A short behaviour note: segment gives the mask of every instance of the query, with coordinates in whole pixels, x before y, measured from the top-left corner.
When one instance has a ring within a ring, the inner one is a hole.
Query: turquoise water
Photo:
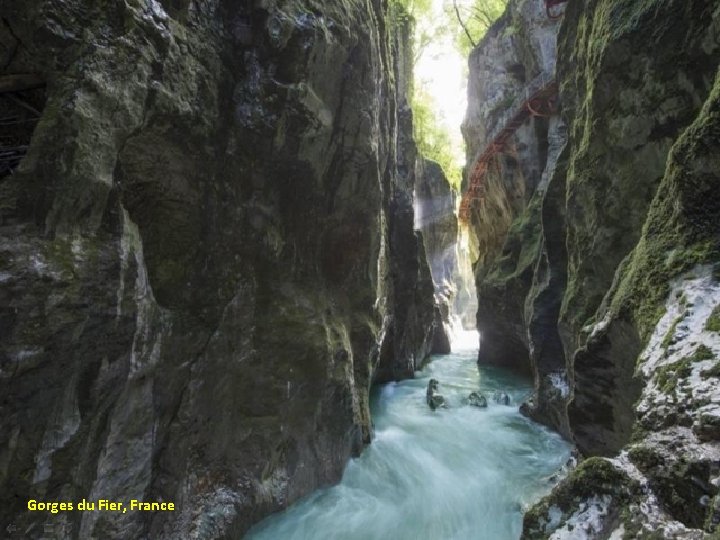
[[[348,463],[340,485],[314,493],[284,511],[261,522],[245,538],[255,540],[405,540],[516,540],[521,534],[522,510],[552,488],[549,478],[569,459],[570,447],[559,436],[521,416],[517,407],[531,390],[530,383],[497,368],[477,368],[476,338],[468,340],[465,335],[465,347],[450,355],[437,357],[413,380],[389,384],[376,389],[373,401],[373,417],[376,430],[373,442],[360,457]],[[440,380],[440,391],[448,401],[449,408],[430,411],[425,402],[425,390],[430,377]],[[488,397],[489,407],[483,410],[463,403],[470,392],[479,390]],[[491,398],[494,390],[502,390],[512,397],[510,405],[496,404]]]

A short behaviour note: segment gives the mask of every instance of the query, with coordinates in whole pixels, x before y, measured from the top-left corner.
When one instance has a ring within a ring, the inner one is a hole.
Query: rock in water
[[[505,405],[509,405],[511,400],[509,395],[507,393],[500,391],[496,391],[493,396],[494,401],[499,404]]]
[[[440,394],[436,393],[438,389],[439,383],[436,379],[430,379],[427,389],[426,397],[426,401],[429,407],[433,410],[437,409],[439,407],[448,407],[445,398]]]
[[[469,405],[477,407],[483,408],[487,407],[487,400],[483,394],[476,392],[472,392],[468,397]]]

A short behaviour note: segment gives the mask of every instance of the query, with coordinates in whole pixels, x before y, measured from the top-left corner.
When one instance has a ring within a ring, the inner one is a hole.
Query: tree
[[[467,57],[493,23],[503,13],[508,0],[394,0],[413,20],[413,62],[415,66],[428,46],[437,41],[449,38],[461,55]],[[453,139],[450,132],[439,119],[439,109],[432,96],[423,89],[419,81],[415,81],[411,98],[414,121],[414,137],[421,154],[427,158],[439,162],[452,186],[459,188],[461,177],[462,151],[456,147],[461,144]],[[438,7],[433,11],[435,2],[442,2],[442,16],[438,17]]]
[[[413,94],[412,102],[414,138],[419,151],[423,156],[440,164],[450,184],[458,189],[461,181],[461,166],[457,161],[453,148],[451,136],[437,118],[437,108],[432,97],[421,88],[416,88]]]
[[[455,35],[455,42],[458,49],[464,56],[468,56],[471,51],[484,36],[487,31],[502,14],[506,8],[508,0],[471,0],[467,2],[452,0],[452,5],[446,5],[446,16]]]

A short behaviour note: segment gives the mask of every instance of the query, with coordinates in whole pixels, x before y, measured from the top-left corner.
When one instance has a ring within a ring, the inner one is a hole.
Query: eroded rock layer
[[[716,364],[720,356],[720,335],[717,331],[720,246],[718,63],[720,56],[720,7],[709,2],[592,0],[565,3],[561,24],[545,19],[542,2],[511,1],[507,12],[471,56],[470,102],[465,126],[471,157],[484,147],[511,100],[526,81],[549,69],[559,86],[558,114],[526,121],[487,178],[487,193],[470,218],[477,245],[478,325],[482,333],[479,362],[495,362],[532,372],[536,393],[524,409],[530,416],[555,428],[575,442],[587,460],[526,516],[524,538],[703,538],[715,532],[719,523],[720,456],[718,452],[720,412]],[[557,56],[548,53],[549,28],[557,35]]]
[[[370,440],[368,393],[372,379],[409,377],[431,348],[436,318],[432,283],[421,236],[413,230],[414,146],[406,96],[409,64],[407,20],[378,1],[246,1],[12,2],[0,0],[0,56],[5,74],[30,74],[46,83],[46,102],[25,157],[13,174],[0,180],[0,530],[24,530],[27,538],[41,537],[45,525],[64,538],[238,538],[255,521],[320,486],[337,480],[348,458]],[[173,500],[176,513],[29,513],[26,500],[76,500]]]

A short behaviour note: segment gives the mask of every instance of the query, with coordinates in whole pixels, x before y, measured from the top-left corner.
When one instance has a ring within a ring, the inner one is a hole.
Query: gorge
[[[457,190],[439,165],[419,151],[413,107],[413,19],[396,0],[0,0],[0,531],[9,538],[142,539],[336,538],[579,539],[713,539],[720,534],[720,6],[708,0],[512,0],[470,52],[465,122],[466,166]],[[173,505],[174,511],[30,511],[27,502],[58,503],[88,499]],[[510,404],[490,402],[486,411],[467,406],[467,393],[507,391]],[[449,408],[430,412],[423,399],[431,375],[439,380]],[[460,348],[452,339],[476,324],[480,341]]]

